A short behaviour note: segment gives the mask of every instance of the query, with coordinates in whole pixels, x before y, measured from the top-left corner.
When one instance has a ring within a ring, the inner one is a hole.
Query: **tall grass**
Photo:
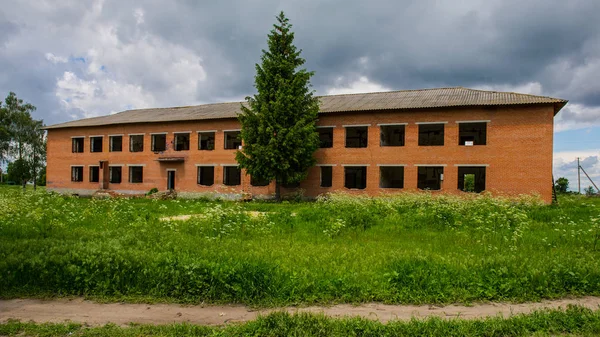
[[[162,201],[145,199],[80,199],[43,192],[23,193],[16,189],[4,188],[0,190],[0,298],[83,295],[110,300],[233,303],[268,306],[319,303],[379,301],[387,303],[446,303],[494,300],[525,301],[576,295],[600,295],[600,246],[597,242],[600,231],[600,200],[572,197],[561,198],[559,206],[545,206],[533,198],[499,199],[483,195],[464,198],[426,194],[406,194],[376,198],[333,195],[312,203],[218,202],[183,200]],[[201,214],[186,221],[161,221],[160,217],[179,214]]]

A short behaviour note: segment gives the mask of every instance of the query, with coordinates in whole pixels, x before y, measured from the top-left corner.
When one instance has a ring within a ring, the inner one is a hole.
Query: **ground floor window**
[[[418,179],[417,188],[425,190],[441,190],[441,184],[443,173],[443,167],[436,166],[438,167],[418,167]]]
[[[83,180],[83,166],[72,166],[71,169],[71,181],[74,182],[82,182]]]
[[[198,167],[197,178],[197,182],[199,185],[208,186],[212,186],[214,183],[214,166],[200,166]]]
[[[118,166],[112,166],[110,167],[109,168],[109,182],[113,184],[117,184],[121,183],[122,179],[122,167]]]
[[[380,166],[380,188],[404,188],[404,166]]]
[[[129,167],[129,182],[132,183],[142,183],[143,181],[143,167],[141,166],[133,166]]]
[[[321,172],[320,177],[320,186],[323,187],[331,187],[332,185],[332,166],[321,166],[320,168]]]
[[[344,167],[345,175],[345,187],[349,189],[365,189],[367,184],[366,180],[367,176],[367,166],[355,166],[351,167]]]
[[[252,176],[251,177],[251,185],[254,186],[268,186],[270,183],[270,181],[266,179],[259,178]]]
[[[89,169],[89,181],[92,182],[99,182],[99,167],[97,166],[90,166]]]
[[[467,192],[474,192],[478,193],[484,191],[486,187],[486,167],[458,167],[458,189]]]
[[[223,172],[224,176],[223,180],[223,184],[229,186],[236,186],[241,184],[241,170],[239,167],[235,166],[225,166]]]

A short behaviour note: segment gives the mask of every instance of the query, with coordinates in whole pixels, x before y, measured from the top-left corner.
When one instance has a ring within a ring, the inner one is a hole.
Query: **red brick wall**
[[[367,164],[367,189],[349,192],[376,195],[380,193],[399,191],[379,188],[379,164],[405,164],[404,191],[417,190],[417,164],[445,164],[442,191],[457,194],[458,164],[482,164],[489,165],[486,170],[486,189],[497,194],[539,194],[547,202],[551,201],[553,114],[554,110],[551,105],[507,107],[434,109],[430,110],[388,111],[324,114],[320,116],[318,125],[334,126],[334,148],[318,150],[315,155],[318,163],[338,165],[333,167],[333,186],[329,188],[319,188],[320,174],[319,167],[310,168],[308,178],[299,185],[309,197],[326,192],[344,189],[344,164]],[[242,176],[242,186],[230,187],[222,185],[223,171],[221,164],[235,164],[235,150],[224,150],[224,130],[241,128],[235,119],[186,122],[157,123],[81,128],[51,129],[48,133],[48,156],[47,183],[49,188],[93,190],[98,189],[99,183],[88,183],[89,165],[98,165],[99,160],[106,160],[111,164],[123,164],[123,180],[121,184],[110,184],[109,189],[120,191],[138,191],[142,194],[154,187],[165,191],[167,182],[167,169],[176,169],[176,189],[180,191],[234,193],[269,194],[274,193],[274,183],[266,187],[251,187],[248,176]],[[168,132],[167,142],[172,143],[175,132],[191,131],[190,151],[175,151],[170,147],[162,156],[169,155],[185,157],[185,163],[161,163],[155,160],[160,156],[150,151],[151,133]],[[487,127],[487,145],[467,147],[458,145],[458,121],[489,120]],[[418,146],[418,122],[446,122],[444,146]],[[404,147],[380,147],[379,123],[407,123]],[[345,130],[342,125],[369,124],[368,148],[345,148]],[[196,164],[215,164],[215,185],[208,187],[198,185]],[[215,151],[198,151],[198,130],[216,130]],[[127,164],[144,164],[144,182],[139,184],[129,184]],[[144,133],[144,152],[130,153],[128,133]],[[108,152],[109,141],[108,135],[123,134],[123,152]],[[104,148],[102,153],[89,153],[91,135],[103,135]],[[84,153],[71,153],[71,136],[85,136]],[[71,182],[71,165],[84,165],[84,182]]]

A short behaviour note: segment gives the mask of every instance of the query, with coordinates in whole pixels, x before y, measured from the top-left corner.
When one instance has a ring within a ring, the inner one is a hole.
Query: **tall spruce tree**
[[[236,161],[254,178],[276,181],[276,199],[280,200],[280,188],[282,184],[299,182],[306,177],[308,169],[315,164],[314,153],[320,144],[315,125],[319,109],[319,102],[310,88],[310,79],[314,72],[309,72],[304,69],[297,69],[306,62],[300,55],[301,51],[293,45],[294,33],[290,30],[292,26],[282,11],[277,17],[277,22],[268,36],[268,50],[263,50],[261,58],[262,64],[256,64],[255,86],[258,93],[252,97],[246,97],[247,106],[242,105],[239,120],[242,126],[241,137],[243,141],[243,149],[236,154]]]

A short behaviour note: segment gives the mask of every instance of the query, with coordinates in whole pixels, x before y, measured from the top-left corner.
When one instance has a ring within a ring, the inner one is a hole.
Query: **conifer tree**
[[[277,22],[268,36],[268,50],[262,50],[261,63],[256,65],[255,87],[258,93],[251,97],[246,97],[247,105],[242,105],[239,120],[242,126],[241,137],[243,141],[243,149],[236,154],[236,161],[253,177],[270,181],[275,180],[276,186],[276,199],[280,201],[280,186],[285,183],[297,183],[306,177],[308,169],[315,164],[314,153],[320,144],[315,125],[319,109],[319,103],[310,87],[310,79],[314,72],[309,72],[305,69],[299,69],[306,61],[300,57],[301,50],[297,50],[293,43],[294,37],[289,21],[282,11],[277,17]]]

